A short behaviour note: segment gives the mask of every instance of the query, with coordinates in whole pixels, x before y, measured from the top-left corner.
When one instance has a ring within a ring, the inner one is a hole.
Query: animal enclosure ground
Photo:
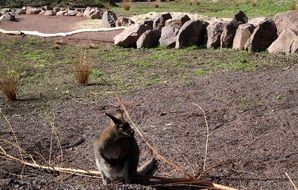
[[[193,104],[199,104],[206,112],[210,130],[207,168],[212,167],[203,178],[213,182],[228,185],[242,189],[291,189],[290,184],[284,173],[287,172],[297,185],[298,168],[298,127],[298,71],[297,56],[271,55],[264,52],[251,54],[247,52],[227,49],[217,50],[210,50],[193,47],[179,50],[158,48],[154,49],[124,49],[101,43],[93,44],[77,41],[57,39],[49,40],[40,38],[0,35],[0,71],[20,76],[20,83],[17,102],[7,102],[1,93],[0,100],[0,108],[12,125],[21,147],[33,156],[35,160],[41,164],[47,165],[50,157],[52,165],[95,170],[92,142],[98,132],[108,124],[109,120],[103,113],[112,112],[120,106],[112,92],[120,94],[133,120],[149,140],[165,156],[195,176],[201,173],[203,164],[206,134],[203,113]],[[18,189],[81,188],[95,188],[101,186],[99,179],[53,172],[22,166],[1,156],[0,161],[0,189]],[[74,78],[73,66],[84,55],[90,60],[92,67],[90,84],[86,86],[77,85]],[[3,140],[14,141],[14,137],[2,115],[0,121],[0,132],[1,146],[9,153],[19,157],[18,151]],[[159,160],[156,175],[161,176],[181,177],[181,175]],[[141,162],[152,156],[149,150],[137,135],[141,151]],[[55,127],[62,147],[63,157],[55,135],[51,144],[52,123]],[[122,188],[141,189],[146,187],[137,185]]]

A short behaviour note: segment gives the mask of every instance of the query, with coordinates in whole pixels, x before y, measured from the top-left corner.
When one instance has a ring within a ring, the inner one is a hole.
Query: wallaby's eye
[[[121,124],[119,127],[123,130],[127,130],[129,127],[129,125],[127,124]]]

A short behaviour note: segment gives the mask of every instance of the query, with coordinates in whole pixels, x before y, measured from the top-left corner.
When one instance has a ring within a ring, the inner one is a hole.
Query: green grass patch
[[[207,71],[203,69],[196,69],[194,72],[195,75],[198,76],[202,76],[208,74],[208,71]]]
[[[241,10],[245,12],[250,18],[260,16],[268,16],[270,17],[280,12],[284,12],[293,9],[293,0],[222,0],[218,1],[204,0],[200,0],[192,3],[186,0],[178,0],[176,1],[162,2],[159,4],[159,8],[155,8],[155,2],[147,3],[149,2],[134,2],[130,4],[131,6],[129,10],[125,10],[121,7],[121,3],[119,3],[119,7],[112,7],[111,9],[119,15],[130,16],[132,15],[143,14],[150,12],[187,12],[196,13],[207,16],[228,17],[232,17],[237,11]]]

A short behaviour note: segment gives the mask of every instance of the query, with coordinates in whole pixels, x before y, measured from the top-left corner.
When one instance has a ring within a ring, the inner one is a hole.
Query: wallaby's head
[[[124,120],[123,115],[123,111],[119,109],[115,112],[117,113],[114,115],[107,113],[105,114],[112,119],[113,123],[113,128],[114,126],[118,134],[122,136],[133,137],[134,135],[134,131],[131,127],[128,122]]]

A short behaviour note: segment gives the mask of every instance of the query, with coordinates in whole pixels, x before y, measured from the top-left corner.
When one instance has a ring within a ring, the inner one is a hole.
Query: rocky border
[[[0,21],[15,21],[15,14],[40,14],[50,16],[85,16],[91,19],[102,19],[101,24],[101,28],[126,27],[123,32],[114,37],[114,44],[121,47],[128,48],[153,48],[159,46],[170,48],[183,48],[195,45],[210,48],[231,48],[239,50],[246,50],[253,52],[268,50],[269,53],[281,53],[289,55],[298,52],[298,11],[289,11],[275,15],[274,20],[264,17],[260,17],[249,20],[243,11],[238,11],[230,21],[219,19],[208,20],[200,19],[192,19],[186,14],[177,15],[173,18],[170,13],[166,13],[158,14],[154,19],[146,19],[137,23],[127,17],[118,17],[114,12],[95,7],[79,8],[74,9],[45,6],[41,8],[29,7],[24,7],[20,9],[2,9],[0,12]],[[77,33],[76,31],[66,34],[54,34],[46,35],[36,32],[25,31],[30,35],[36,35],[48,37],[55,36],[65,36]],[[20,31],[2,31],[2,33],[19,33]],[[85,30],[82,32],[87,32],[90,30]],[[98,29],[97,31],[106,31]]]
[[[121,33],[114,37],[114,43],[115,45],[127,48],[153,48],[159,46],[170,48],[183,48],[195,45],[210,48],[231,48],[239,50],[246,50],[252,52],[268,50],[269,53],[275,53],[292,54],[298,52],[298,11],[290,11],[278,14],[272,19],[264,17],[256,18],[249,20],[243,11],[239,11],[234,16],[231,21],[227,21],[219,19],[209,21],[201,19],[195,20],[191,20],[187,14],[180,15],[173,18],[170,13],[166,13],[160,14],[153,19],[148,19],[128,27]]]

